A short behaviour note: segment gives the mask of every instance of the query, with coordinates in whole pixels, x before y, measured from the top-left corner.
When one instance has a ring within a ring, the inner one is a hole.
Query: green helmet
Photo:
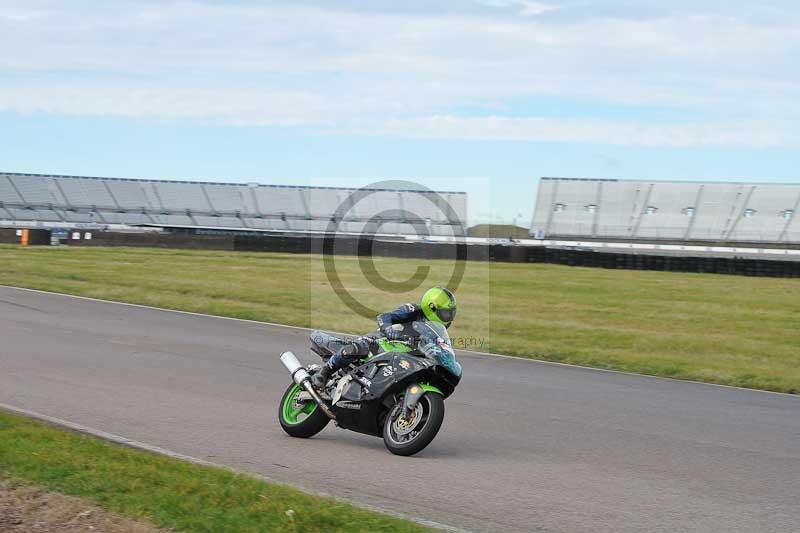
[[[444,287],[437,286],[426,291],[423,296],[421,304],[422,312],[428,320],[441,324],[449,328],[453,321],[456,315],[456,298],[450,290]]]

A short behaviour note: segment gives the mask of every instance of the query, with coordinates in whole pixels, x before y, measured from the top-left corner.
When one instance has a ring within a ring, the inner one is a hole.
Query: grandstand
[[[800,202],[800,184],[771,184],[667,181],[663,182],[564,178],[541,178],[530,234],[538,238],[592,241],[617,240],[632,242],[679,242],[800,244],[800,222],[796,221]]]
[[[89,227],[123,229],[159,228],[167,231],[260,233],[267,232],[294,233],[323,233],[333,228],[339,233],[393,235],[428,235],[449,237],[465,235],[466,194],[461,192],[439,192],[405,189],[363,189],[245,184],[106,178],[34,174],[0,173],[0,225],[34,224],[41,227]]]

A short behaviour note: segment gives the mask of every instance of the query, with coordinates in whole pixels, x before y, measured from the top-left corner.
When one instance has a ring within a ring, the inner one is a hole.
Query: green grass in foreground
[[[788,392],[800,392],[800,280],[684,273],[578,268],[554,265],[469,262],[459,291],[459,317],[451,332],[457,347],[677,378]],[[61,248],[0,246],[0,283],[153,306],[357,333],[374,329],[374,320],[358,316],[342,304],[325,277],[320,256],[257,253],[117,248]],[[392,293],[374,288],[364,277],[357,257],[337,257],[336,266],[343,283],[357,298],[383,310],[420,297],[420,290]],[[375,269],[389,280],[407,280],[420,263],[412,259],[375,258]],[[453,269],[450,261],[428,261],[433,268],[424,286],[446,283]],[[464,346],[472,337],[484,343]]]
[[[278,485],[265,483],[253,477],[236,474],[226,470],[200,466],[108,443],[95,438],[60,430],[25,418],[0,411],[0,475],[27,480],[50,490],[92,500],[107,509],[135,519],[145,519],[161,527],[190,532],[321,531],[371,531],[414,532],[427,530],[418,525]]]

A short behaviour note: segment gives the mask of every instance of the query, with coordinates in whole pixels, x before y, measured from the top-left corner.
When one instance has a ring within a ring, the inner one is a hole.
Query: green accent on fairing
[[[391,341],[385,338],[381,338],[377,341],[380,347],[384,352],[392,352],[407,353],[412,351],[412,348],[408,345],[401,342]]]
[[[302,422],[296,419],[302,413],[310,415],[318,408],[318,405],[313,401],[306,402],[301,408],[297,409],[293,408],[293,401],[297,394],[302,390],[299,385],[294,384],[288,395],[287,395],[282,408],[282,415],[284,422],[290,425],[295,425]]]
[[[435,392],[443,396],[444,396],[443,392],[441,390],[434,386],[429,384],[424,384],[424,383],[419,385],[427,392]]]
[[[456,307],[456,303],[455,296],[446,288],[437,286],[427,290],[424,294],[421,303],[421,308],[424,315],[428,320],[442,325],[449,326],[449,323],[444,321],[437,315],[437,310],[442,309],[452,309],[455,313]]]

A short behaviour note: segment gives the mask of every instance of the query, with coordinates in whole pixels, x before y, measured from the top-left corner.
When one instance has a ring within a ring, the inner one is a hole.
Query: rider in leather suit
[[[347,343],[339,339],[317,331],[312,333],[311,338],[314,344],[311,348],[320,353],[320,349],[334,352],[328,361],[313,376],[313,385],[319,389],[324,388],[333,373],[349,364],[379,351],[377,339],[384,337],[390,340],[412,340],[417,336],[412,326],[414,322],[428,320],[439,323],[449,328],[456,316],[456,298],[449,289],[442,287],[434,287],[425,292],[420,305],[408,303],[402,305],[394,310],[380,314],[377,318],[378,330],[368,335]],[[402,325],[402,328],[395,328],[394,325]]]

